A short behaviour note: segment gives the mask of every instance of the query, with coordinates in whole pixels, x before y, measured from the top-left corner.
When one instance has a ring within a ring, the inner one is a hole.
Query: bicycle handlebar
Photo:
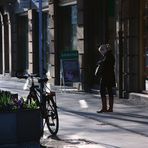
[[[48,78],[39,78],[38,81],[38,83],[43,83],[41,82],[46,83],[48,80]]]
[[[25,74],[21,74],[17,73],[16,76],[17,78],[21,79],[22,78],[26,79],[30,77],[33,78],[33,77],[37,77],[39,75],[35,74],[31,74],[27,73]]]

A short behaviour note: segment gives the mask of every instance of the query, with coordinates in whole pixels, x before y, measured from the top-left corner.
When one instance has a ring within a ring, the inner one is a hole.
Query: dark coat
[[[111,51],[108,51],[104,56],[104,58],[100,64],[101,68],[101,83],[106,84],[104,85],[114,87],[116,85],[115,82],[115,74],[114,70],[115,60],[114,56]]]

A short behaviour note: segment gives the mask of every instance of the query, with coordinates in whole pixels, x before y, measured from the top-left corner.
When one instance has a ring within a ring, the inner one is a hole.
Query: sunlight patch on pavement
[[[79,148],[104,148],[106,147],[96,144],[98,145],[94,144],[89,144],[87,145],[81,145],[76,147]]]
[[[103,146],[96,144],[98,145],[94,144],[88,144],[86,145],[74,145],[76,146],[72,145],[66,145],[62,148],[107,148]]]
[[[83,108],[88,108],[88,105],[86,101],[84,100],[79,100],[80,107]]]
[[[72,135],[68,137],[71,139],[80,139],[81,137],[77,135]]]

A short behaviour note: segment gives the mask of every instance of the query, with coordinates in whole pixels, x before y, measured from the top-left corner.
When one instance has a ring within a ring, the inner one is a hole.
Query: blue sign
[[[15,8],[16,12],[19,12],[17,13],[25,11],[29,9],[39,9],[39,0],[17,0],[15,7],[17,8]],[[42,0],[42,5],[43,9],[44,7],[48,7],[49,3],[49,0]]]
[[[62,52],[60,59],[61,57],[61,68],[62,78],[65,84],[71,82],[80,82],[80,71],[78,59],[78,51],[76,50],[69,50]]]
[[[70,82],[80,82],[80,73],[78,60],[62,60],[63,72],[64,81],[65,83]]]

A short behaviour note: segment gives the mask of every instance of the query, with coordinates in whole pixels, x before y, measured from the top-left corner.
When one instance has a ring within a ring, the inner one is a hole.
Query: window
[[[59,21],[59,33],[60,31],[59,35],[60,49],[63,50],[76,50],[77,48],[77,5],[71,5],[67,6],[60,6],[60,15],[59,13],[61,19]]]

